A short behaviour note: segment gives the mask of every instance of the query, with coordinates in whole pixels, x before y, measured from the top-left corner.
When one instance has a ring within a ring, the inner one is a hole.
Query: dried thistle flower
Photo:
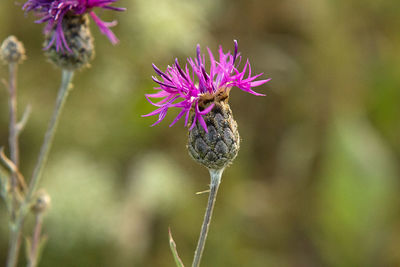
[[[26,58],[25,53],[25,49],[23,43],[18,40],[15,36],[8,36],[3,42],[0,48],[0,54],[1,58],[4,62],[8,64],[15,63],[20,63]]]
[[[205,63],[205,56],[201,54],[199,44],[197,48],[197,59],[188,58],[184,68],[180,66],[177,59],[172,67],[168,66],[166,72],[162,72],[153,63],[153,68],[162,80],[153,77],[153,80],[160,85],[154,88],[159,91],[154,94],[147,94],[146,97],[149,102],[158,108],[145,116],[158,115],[158,119],[153,125],[160,123],[165,117],[169,108],[176,107],[182,110],[169,126],[173,125],[185,115],[185,127],[190,121],[189,132],[188,149],[191,156],[197,161],[210,169],[222,169],[231,163],[238,153],[240,140],[236,122],[233,118],[228,102],[230,90],[235,87],[257,96],[264,96],[251,89],[269,81],[271,79],[257,80],[263,73],[252,76],[250,62],[247,60],[242,71],[237,70],[241,60],[236,39],[233,56],[230,52],[224,53],[220,45],[219,52],[219,62],[215,59],[211,51],[207,48],[210,61],[209,73],[206,72]],[[149,98],[161,98],[160,102],[154,102]]]

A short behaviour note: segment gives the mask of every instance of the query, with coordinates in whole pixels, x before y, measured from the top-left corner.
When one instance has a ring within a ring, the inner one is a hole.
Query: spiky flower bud
[[[86,14],[82,15],[75,15],[71,13],[65,15],[62,21],[62,27],[63,35],[65,38],[65,42],[68,46],[64,48],[55,42],[55,38],[59,33],[56,25],[46,36],[44,44],[46,48],[45,53],[51,62],[63,69],[71,70],[75,70],[89,65],[89,62],[94,58],[94,40],[89,28],[89,20]]]
[[[18,40],[15,36],[8,36],[3,42],[0,49],[0,55],[3,61],[8,64],[15,63],[20,63],[26,58],[25,53],[25,51],[23,43]]]
[[[37,192],[32,204],[31,208],[33,212],[37,214],[42,213],[48,210],[49,207],[51,202],[51,199],[49,195],[46,191],[42,189]]]
[[[240,137],[237,128],[237,124],[233,117],[232,112],[228,103],[228,90],[221,90],[217,95],[206,94],[200,97],[199,104],[200,110],[204,110],[209,103],[214,103],[214,105],[210,112],[203,116],[207,129],[207,133],[205,130],[199,123],[189,132],[188,137],[188,145],[187,145],[189,153],[194,160],[203,165],[209,169],[222,169],[229,165],[234,160],[238,153],[240,144]],[[191,121],[193,121],[195,115],[192,115]]]

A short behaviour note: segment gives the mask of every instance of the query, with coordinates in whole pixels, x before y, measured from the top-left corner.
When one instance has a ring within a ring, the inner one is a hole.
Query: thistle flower
[[[93,38],[90,32],[88,24],[89,23],[88,16],[92,18],[99,28],[102,34],[106,35],[113,45],[119,41],[109,28],[116,25],[117,21],[107,22],[103,21],[96,15],[92,9],[96,7],[118,11],[123,11],[126,9],[110,6],[118,0],[28,0],[23,7],[26,12],[33,11],[41,18],[35,23],[47,23],[44,29],[44,33],[46,38],[44,48],[47,52],[47,55],[54,63],[62,68],[72,70],[79,68],[87,64],[93,58],[94,52]]]
[[[188,125],[190,109],[194,111],[194,119],[189,129],[192,130],[198,122],[207,131],[203,116],[211,111],[214,105],[212,104],[203,109],[200,106],[202,100],[213,97],[222,92],[229,94],[231,87],[236,87],[246,92],[259,96],[264,95],[255,92],[251,88],[259,86],[269,81],[270,79],[256,81],[263,73],[251,77],[251,67],[249,61],[247,60],[243,70],[239,71],[237,67],[240,63],[241,59],[240,53],[238,53],[238,45],[235,39],[235,48],[233,56],[230,52],[224,53],[221,46],[219,48],[219,61],[215,60],[211,50],[207,47],[210,61],[210,66],[209,73],[206,72],[205,63],[205,56],[201,54],[199,45],[197,45],[197,59],[188,58],[184,68],[180,66],[177,59],[172,67],[168,66],[166,72],[162,72],[153,63],[153,68],[162,79],[160,80],[153,76],[153,80],[160,85],[154,88],[160,92],[153,94],[147,94],[146,97],[150,103],[159,108],[154,111],[144,116],[160,115],[158,119],[153,125],[160,123],[165,117],[169,108],[174,107],[181,109],[181,111],[170,126],[174,125],[177,121],[185,115],[185,126]],[[164,98],[160,101],[155,103],[149,98]],[[202,104],[208,105],[211,101]],[[246,76],[247,70],[249,75]],[[191,71],[189,70],[190,65]]]
[[[174,66],[168,66],[164,73],[153,64],[153,68],[161,79],[153,76],[153,80],[160,86],[154,88],[159,92],[146,95],[147,100],[158,108],[145,116],[158,115],[158,119],[153,125],[160,123],[165,117],[169,108],[175,107],[182,110],[169,126],[173,125],[185,115],[185,126],[189,125],[189,134],[188,149],[191,156],[198,162],[210,169],[222,169],[232,162],[238,153],[240,140],[236,122],[233,118],[228,102],[229,95],[231,88],[236,87],[244,91],[257,96],[264,96],[251,89],[266,83],[271,79],[257,80],[263,73],[252,76],[250,62],[247,60],[242,70],[237,69],[241,59],[236,39],[235,39],[233,56],[230,52],[224,53],[220,45],[219,50],[219,60],[215,59],[210,49],[207,47],[210,64],[209,70],[207,74],[205,56],[201,54],[200,48],[197,44],[197,59],[188,58],[187,63],[182,69],[176,58]],[[154,102],[149,98],[161,98],[159,102]]]
[[[39,23],[47,23],[43,33],[47,34],[50,33],[52,29],[56,28],[56,33],[46,49],[54,43],[56,44],[57,49],[66,49],[70,51],[69,46],[62,30],[62,21],[67,14],[74,15],[81,15],[88,13],[98,26],[101,32],[106,35],[113,44],[118,43],[118,40],[114,34],[109,28],[116,25],[117,21],[109,22],[104,22],[91,10],[96,7],[118,11],[123,11],[126,9],[111,6],[109,6],[118,0],[29,0],[24,4],[23,8],[26,12],[33,11],[41,18],[34,22]]]

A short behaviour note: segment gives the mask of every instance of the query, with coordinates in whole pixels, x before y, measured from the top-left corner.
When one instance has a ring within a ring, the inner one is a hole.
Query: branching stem
[[[36,163],[26,196],[16,216],[15,224],[11,225],[10,245],[7,262],[7,267],[14,267],[17,265],[18,257],[18,253],[21,241],[21,232],[24,220],[29,210],[33,196],[40,180],[42,172],[47,160],[48,156],[60,117],[63,108],[67,98],[73,76],[73,71],[63,70],[62,75],[62,79],[54,110],[40,151],[37,163]]]

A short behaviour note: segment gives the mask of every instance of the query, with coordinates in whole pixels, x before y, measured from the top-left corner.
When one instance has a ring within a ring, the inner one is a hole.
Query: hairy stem
[[[28,191],[16,217],[16,221],[14,225],[12,225],[12,231],[9,251],[7,263],[7,267],[15,267],[18,260],[18,253],[21,241],[21,232],[24,220],[30,207],[31,201],[37,187],[51,147],[54,136],[60,117],[62,110],[67,98],[74,71],[63,70],[61,84],[57,98],[55,108],[46,133],[39,155],[38,160],[35,166],[32,177],[29,184]]]
[[[224,169],[216,170],[210,169],[210,177],[211,179],[210,190],[207,207],[205,215],[200,234],[192,265],[192,267],[199,267],[201,259],[205,244],[209,228],[210,223],[215,202],[219,186],[221,181],[221,177]]]

